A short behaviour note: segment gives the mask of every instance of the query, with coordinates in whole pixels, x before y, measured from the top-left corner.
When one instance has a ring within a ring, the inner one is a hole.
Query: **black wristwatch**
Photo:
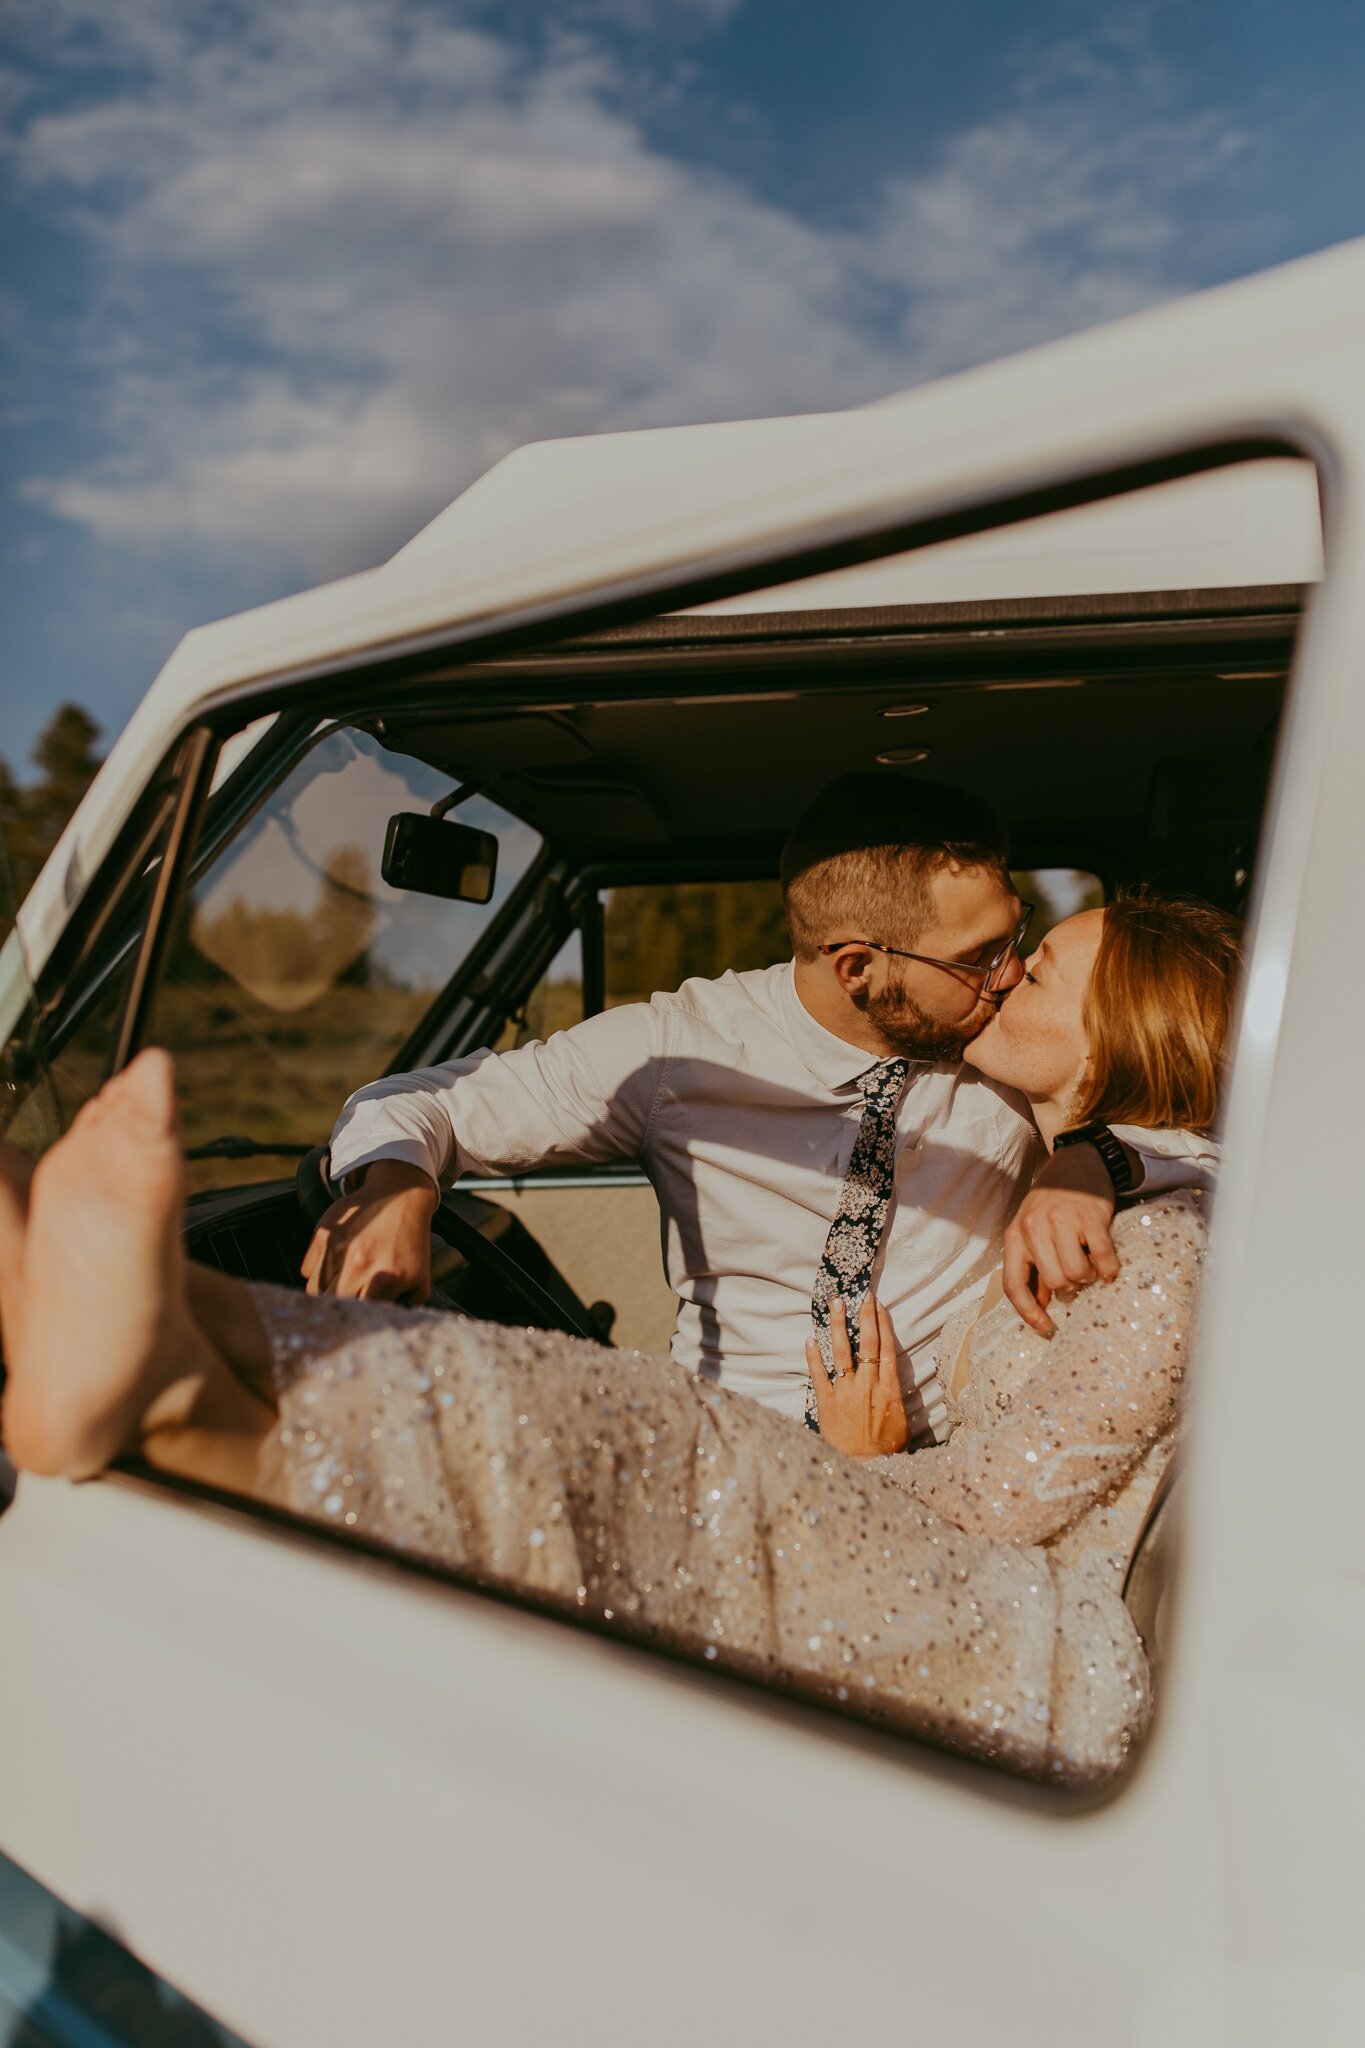
[[[1134,1184],[1134,1174],[1124,1145],[1105,1124],[1094,1122],[1059,1133],[1054,1140],[1054,1151],[1071,1145],[1090,1144],[1098,1153],[1108,1174],[1116,1199],[1131,1194]]]

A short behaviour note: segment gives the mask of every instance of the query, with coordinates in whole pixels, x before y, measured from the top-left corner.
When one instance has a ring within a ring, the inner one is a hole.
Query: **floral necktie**
[[[894,1058],[878,1064],[859,1080],[865,1106],[840,1192],[837,1213],[829,1231],[813,1291],[812,1314],[816,1337],[827,1369],[831,1369],[830,1302],[842,1294],[847,1305],[851,1347],[856,1364],[858,1353],[856,1313],[868,1289],[872,1265],[878,1252],[893,1191],[897,1111],[911,1063],[907,1058]],[[807,1383],[805,1418],[809,1427],[819,1428],[814,1389]]]

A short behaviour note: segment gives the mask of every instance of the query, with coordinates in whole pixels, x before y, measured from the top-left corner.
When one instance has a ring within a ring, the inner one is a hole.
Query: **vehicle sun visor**
[[[564,716],[524,712],[510,717],[452,718],[448,713],[432,719],[383,720],[375,729],[387,748],[412,756],[452,776],[469,781],[485,780],[511,769],[526,770],[567,767],[588,759],[592,750],[580,732]]]
[[[629,784],[566,777],[562,782],[550,775],[515,775],[502,778],[498,785],[498,799],[547,836],[573,844],[589,844],[599,849],[614,847],[649,847],[670,843],[670,831],[661,813],[642,790]]]

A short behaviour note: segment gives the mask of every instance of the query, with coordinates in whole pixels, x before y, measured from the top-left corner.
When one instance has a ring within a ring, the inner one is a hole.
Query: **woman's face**
[[[1024,1093],[1032,1102],[1070,1103],[1083,1082],[1089,1051],[1083,1024],[1084,1003],[1103,930],[1103,910],[1087,910],[1055,926],[1025,963],[1023,977],[1002,1001],[995,1015],[965,1049],[964,1060],[987,1075]]]

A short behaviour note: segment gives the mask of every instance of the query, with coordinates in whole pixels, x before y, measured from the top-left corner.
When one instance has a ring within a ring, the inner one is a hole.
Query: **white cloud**
[[[924,375],[1120,316],[1171,292],[1181,281],[1179,222],[1189,193],[1213,181],[1247,144],[1239,130],[1214,113],[1181,120],[1158,110],[1135,122],[1115,121],[1112,100],[1102,94],[1029,107],[993,124],[973,128],[954,140],[929,176],[888,184],[870,240],[870,258],[888,282],[904,290],[903,330],[918,372]]]
[[[1160,297],[1183,283],[1176,222],[1187,194],[1217,173],[1240,138],[1215,115],[1181,119],[1166,102],[1161,77],[1071,53],[1053,85],[1023,78],[1013,113],[958,136],[927,171],[869,195],[861,220],[841,231],[815,226],[736,183],[653,148],[629,112],[623,79],[585,35],[564,33],[534,59],[506,38],[411,7],[234,0],[234,36],[197,31],[173,0],[48,0],[49,37],[72,58],[96,36],[118,85],[21,128],[15,162],[26,191],[85,227],[102,282],[85,321],[85,373],[103,380],[108,455],[73,474],[30,477],[30,499],[100,535],[140,547],[274,551],[316,578],[380,559],[508,447],[540,435],[844,405]],[[723,16],[730,0],[675,0],[670,11]],[[637,0],[600,0],[619,15]]]
[[[657,33],[665,29],[713,28],[722,25],[741,8],[744,0],[572,0],[570,11],[575,18],[613,23],[639,33]]]

